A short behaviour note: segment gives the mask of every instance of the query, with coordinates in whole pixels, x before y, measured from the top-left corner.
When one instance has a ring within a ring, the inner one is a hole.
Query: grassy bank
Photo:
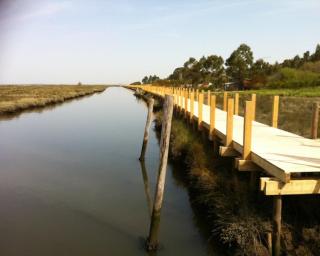
[[[41,107],[52,104],[59,103],[75,98],[91,94],[104,91],[106,88],[106,86],[88,86],[54,85],[48,85],[42,86],[0,86],[0,114],[13,113],[32,108]]]
[[[273,95],[286,96],[305,97],[320,97],[320,88],[319,86],[317,87],[310,87],[292,88],[272,89],[249,90],[243,91],[239,91],[240,94],[250,94],[255,93],[259,95]]]

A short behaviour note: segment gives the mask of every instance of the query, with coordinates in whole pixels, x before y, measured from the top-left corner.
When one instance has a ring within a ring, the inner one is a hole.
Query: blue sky
[[[254,52],[255,59],[262,58],[270,62],[291,57],[307,50],[314,51],[316,44],[320,42],[320,0],[230,0],[226,1],[212,0],[191,1],[187,0],[165,0],[159,1],[149,0],[131,1],[119,0],[115,1],[49,0],[0,0],[0,83],[75,83],[79,81],[83,83],[126,83],[139,80],[145,75],[156,74],[162,77],[168,76],[174,68],[182,65],[187,58],[191,56],[198,58],[204,55],[216,54],[226,58],[242,43],[247,43]]]

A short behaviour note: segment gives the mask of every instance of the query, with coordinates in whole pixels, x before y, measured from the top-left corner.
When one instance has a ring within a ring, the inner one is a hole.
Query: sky
[[[255,59],[262,58],[271,63],[295,56],[309,50],[313,52],[317,43],[320,43],[320,0],[314,0],[188,0],[115,0],[85,0],[0,0],[0,84],[61,83],[73,84],[79,82],[85,83],[124,84],[140,80],[146,75],[157,75],[164,79],[177,67],[181,66],[191,56],[197,58],[213,54],[221,55],[225,60],[242,42],[248,44],[254,52]]]

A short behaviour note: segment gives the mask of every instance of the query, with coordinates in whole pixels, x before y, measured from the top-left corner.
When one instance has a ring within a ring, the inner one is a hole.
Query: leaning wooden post
[[[281,252],[281,246],[280,242],[281,238],[281,218],[282,204],[282,200],[281,195],[277,195],[272,199],[274,200],[273,205],[273,247],[272,245],[273,251],[273,255],[276,256],[280,256]]]
[[[192,123],[194,114],[194,91],[193,88],[190,94],[190,123]]]
[[[215,122],[216,103],[216,97],[215,95],[211,95],[210,100],[210,122],[209,135],[209,139],[212,140],[213,140],[214,136]]]
[[[166,95],[163,108],[163,115],[161,135],[160,144],[160,161],[158,173],[158,177],[155,196],[150,227],[149,234],[146,246],[146,249],[149,251],[157,249],[158,245],[158,234],[160,223],[160,214],[162,206],[163,197],[167,167],[168,155],[170,138],[173,107],[173,100],[172,96]]]
[[[225,146],[228,147],[232,147],[233,135],[233,124],[234,106],[234,99],[230,98],[229,100],[228,98],[227,112],[227,116],[226,133],[226,142]]]
[[[253,109],[252,110],[253,120],[255,120],[256,114],[256,94],[252,94],[252,96],[251,100],[253,105],[252,106]]]
[[[235,107],[234,108],[234,115],[238,115],[239,113],[239,93],[235,93],[234,102]]]
[[[228,94],[229,93],[225,92],[223,94],[223,111],[227,111],[227,102]]]
[[[153,97],[148,100],[148,110],[147,119],[145,127],[144,134],[143,142],[141,152],[139,159],[140,161],[144,161],[145,155],[146,152],[149,135],[150,125],[151,127],[152,116],[154,101]]]
[[[317,139],[318,128],[319,116],[319,105],[318,103],[314,103],[313,106],[312,124],[311,131],[311,138],[313,139]]]
[[[279,105],[279,96],[274,96],[273,100],[272,117],[272,127],[277,128],[278,126],[278,121]]]
[[[199,93],[198,102],[198,130],[202,130],[202,126],[203,114],[203,93]]]

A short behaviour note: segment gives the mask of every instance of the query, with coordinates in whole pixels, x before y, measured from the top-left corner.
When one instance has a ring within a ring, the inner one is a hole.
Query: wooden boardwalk
[[[232,109],[232,125],[231,134],[227,135],[228,117],[228,112],[217,108],[214,109],[214,124],[211,123],[212,110],[211,106],[203,103],[203,97],[202,93],[187,90],[182,88],[178,89],[149,86],[140,86],[139,88],[161,97],[166,94],[170,94],[174,96],[175,106],[182,111],[187,111],[187,115],[193,114],[191,119],[196,121],[200,119],[199,125],[209,130],[211,125],[213,128],[212,133],[217,137],[224,146],[220,147],[220,155],[225,156],[236,157],[236,165],[240,171],[264,170],[268,177],[261,178],[260,183],[261,189],[266,195],[311,194],[320,194],[320,141],[310,139],[276,128],[254,121],[251,122],[250,147],[250,160],[241,160],[244,148],[244,117],[237,115],[233,115]],[[231,137],[231,145],[227,145],[227,136]]]
[[[162,98],[167,94],[174,96],[174,104],[176,111],[180,113],[192,123],[197,123],[198,129],[202,131],[207,130],[209,135],[209,139],[213,141],[215,149],[219,148],[219,154],[224,157],[235,157],[235,168],[241,172],[246,171],[251,173],[251,191],[255,191],[257,177],[256,172],[266,177],[260,177],[260,191],[268,196],[273,196],[273,223],[272,238],[268,235],[268,247],[273,256],[281,256],[281,231],[282,195],[295,195],[320,194],[320,141],[315,139],[308,139],[277,128],[279,103],[279,97],[275,96],[273,101],[272,116],[272,127],[255,121],[256,95],[252,95],[251,101],[246,101],[244,117],[238,115],[239,93],[233,98],[228,99],[226,91],[224,95],[223,110],[216,108],[216,97],[207,93],[207,104],[204,104],[204,94],[197,90],[182,88],[145,86],[127,86],[135,90],[140,89]],[[312,137],[316,138],[318,124],[319,108],[315,103],[312,127]]]

